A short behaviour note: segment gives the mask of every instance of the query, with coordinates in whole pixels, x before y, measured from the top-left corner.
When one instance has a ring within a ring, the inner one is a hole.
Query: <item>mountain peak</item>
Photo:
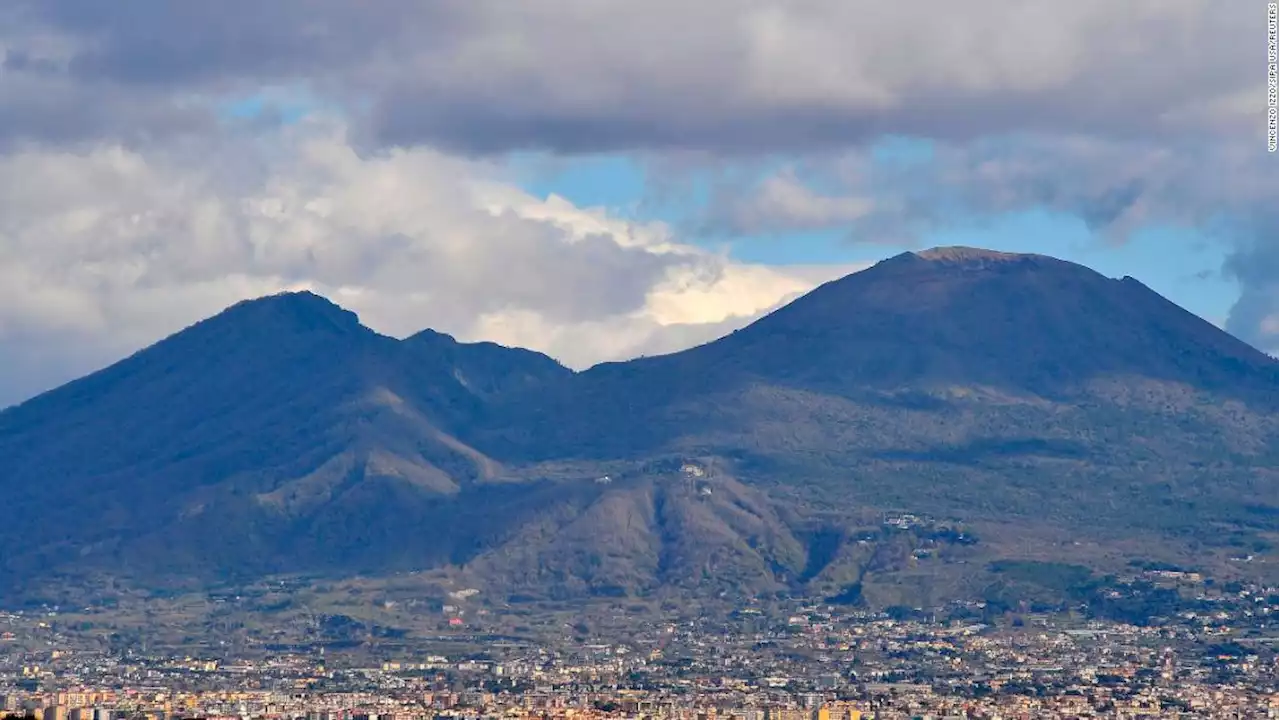
[[[1084,266],[1043,255],[1008,253],[965,247],[942,247],[897,255],[873,267],[830,282],[699,353],[723,363],[730,359],[752,377],[774,377],[795,385],[854,392],[860,388],[957,387],[995,387],[1014,392],[1060,397],[1085,390],[1092,381],[1141,377],[1217,393],[1259,405],[1274,404],[1275,364],[1261,354],[1134,281],[1112,280]]]
[[[1031,259],[1042,259],[1046,256],[1034,254],[1014,253],[964,246],[940,246],[929,249],[912,253],[916,257],[923,260],[936,262],[963,263],[978,261],[985,262],[1007,262]]]
[[[876,264],[872,270],[873,274],[928,276],[940,279],[972,276],[974,271],[1004,273],[1051,269],[1066,270],[1073,269],[1090,274],[1097,274],[1088,268],[1045,255],[1029,253],[1016,253],[964,246],[942,246],[923,250],[899,253]],[[863,275],[855,272],[851,277]]]
[[[405,339],[406,341],[428,343],[434,343],[446,346],[452,346],[462,344],[454,336],[430,328],[426,328]]]
[[[305,289],[294,291],[283,291],[254,298],[243,300],[231,306],[228,310],[244,307],[265,307],[307,309],[320,312],[326,312],[334,310],[341,312],[348,312],[328,299],[310,290]]]
[[[324,331],[333,332],[349,332],[361,327],[356,314],[309,290],[283,292],[238,302],[204,323],[245,325],[273,331],[302,332]]]

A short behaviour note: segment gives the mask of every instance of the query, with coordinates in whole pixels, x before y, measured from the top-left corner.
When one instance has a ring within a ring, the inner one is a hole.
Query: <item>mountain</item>
[[[716,415],[711,425],[717,432],[745,411],[720,412],[749,394],[814,395],[827,404],[837,401],[873,408],[940,411],[959,396],[981,395],[976,405],[1007,407],[1090,399],[1112,403],[1139,390],[1163,396],[1195,396],[1209,403],[1230,400],[1270,414],[1276,403],[1276,362],[1262,353],[1173,304],[1131,278],[1110,280],[1084,267],[1040,255],[1011,254],[965,248],[940,248],[896,256],[871,268],[824,285],[748,327],[720,340],[680,353],[598,366],[583,373],[556,409],[563,422],[547,424],[533,451],[555,454],[591,448],[605,455],[628,452],[642,435],[647,449],[690,438],[691,424]],[[519,396],[510,403],[517,412],[529,403]]]
[[[542,354],[485,343],[466,344],[430,330],[400,341],[370,331],[352,314],[311,293],[287,294],[241,303],[111,367],[0,413],[0,505],[26,521],[1,528],[0,587],[21,587],[32,580],[108,574],[144,586],[301,572],[336,575],[434,568],[491,593],[555,597],[734,592],[854,593],[872,604],[937,602],[983,592],[992,560],[1017,558],[1112,567],[1155,560],[1238,571],[1227,559],[1248,550],[1265,569],[1275,564],[1277,362],[1127,278],[1115,280],[1059,259],[963,248],[903,254],[825,285],[730,336],[686,351],[571,372]]]
[[[162,572],[206,574],[256,574],[309,566],[379,566],[424,548],[400,540],[439,497],[452,497],[501,471],[501,464],[455,438],[450,429],[474,421],[486,393],[572,373],[543,355],[484,344],[464,346],[445,335],[427,333],[399,342],[361,326],[356,316],[311,293],[291,293],[240,303],[108,368],[0,413],[0,494],[11,517],[39,518],[5,541],[25,550],[4,555],[4,570],[16,578],[74,563],[118,567],[147,578]]]
[[[869,525],[849,520],[859,509],[874,508],[961,519],[1009,542],[1004,550],[1070,560],[1077,543],[1127,548],[1135,560],[1163,551],[1182,564],[1212,565],[1226,554],[1205,547],[1274,549],[1277,366],[1275,360],[1176,306],[1132,278],[1110,279],[1086,268],[1049,257],[961,248],[940,248],[896,256],[868,270],[828,283],[750,326],[712,343],[671,355],[596,366],[566,384],[500,398],[499,422],[473,436],[474,442],[503,457],[529,462],[597,461],[668,456],[724,458],[756,488],[781,499],[807,519],[791,531],[815,537],[855,537]]]

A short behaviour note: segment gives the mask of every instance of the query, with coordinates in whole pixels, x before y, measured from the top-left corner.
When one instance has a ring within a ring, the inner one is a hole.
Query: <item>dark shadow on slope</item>
[[[805,584],[818,575],[830,565],[837,555],[845,539],[845,535],[843,531],[837,528],[825,527],[812,532],[802,538],[806,545],[807,553],[805,566],[796,579],[797,584]]]

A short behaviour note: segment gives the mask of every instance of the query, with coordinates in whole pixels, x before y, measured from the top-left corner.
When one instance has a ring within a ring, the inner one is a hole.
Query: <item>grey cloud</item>
[[[110,87],[74,86],[61,81],[19,76],[26,73],[6,72],[0,86],[0,152],[29,141],[61,145],[83,145],[106,138],[135,145],[150,143],[157,138],[197,134],[212,130],[217,125],[213,113],[206,108],[187,106],[166,99]]]
[[[791,170],[766,177],[744,192],[744,188],[733,185],[718,187],[704,213],[708,216],[699,230],[707,234],[753,235],[784,234],[799,231],[822,230],[847,226],[875,211],[873,200],[853,194],[828,194],[814,189]]]
[[[1141,180],[1135,180],[1115,186],[1105,188],[1103,192],[1081,204],[1080,211],[1081,218],[1089,228],[1095,230],[1104,229],[1118,222],[1128,212],[1133,209],[1136,202],[1143,196],[1145,189]]]
[[[835,162],[842,166],[847,192],[867,195],[876,203],[864,226],[854,226],[855,238],[877,227],[906,226],[917,232],[1005,213],[1036,208],[1076,215],[1095,231],[1121,241],[1138,228],[1159,225],[1198,229],[1221,237],[1240,236],[1219,218],[1253,218],[1274,202],[1275,182],[1273,164],[1265,153],[1246,142],[1208,140],[1173,142],[1114,140],[1075,137],[1025,136],[937,146],[932,162],[902,166],[877,162],[866,152],[849,153]]]
[[[0,74],[0,149],[23,143],[88,144],[105,139],[138,146],[176,137],[206,135],[218,128],[217,103],[256,92],[265,82],[296,81],[307,85],[313,72],[319,81],[344,61],[353,62],[366,51],[344,52],[334,49],[337,38],[364,44],[379,30],[360,20],[384,18],[342,3],[314,4],[316,23],[340,23],[347,29],[340,33],[316,33],[302,6],[311,3],[169,3],[144,0],[137,3],[99,3],[76,0],[16,1],[0,9],[0,46],[5,58]]]
[[[1231,308],[1226,323],[1226,330],[1274,356],[1280,348],[1277,327],[1280,299],[1278,284],[1280,277],[1280,225],[1274,212],[1257,217],[1257,222],[1241,229],[1246,235],[1235,247],[1226,260],[1223,270],[1227,276],[1236,280],[1240,286],[1240,296]]]
[[[538,5],[536,10],[497,12],[478,2],[473,33],[413,59],[415,72],[393,80],[374,103],[370,130],[385,143],[406,144],[423,141],[479,152],[532,147],[577,152],[640,148],[707,149],[728,153],[790,151],[845,145],[888,132],[956,139],[1013,131],[1097,132],[1135,136],[1177,131],[1196,114],[1187,108],[1218,106],[1240,93],[1260,89],[1261,77],[1247,73],[1254,63],[1241,45],[1253,27],[1252,16],[1198,3],[1127,6],[1089,2],[1040,6],[994,2],[966,5],[963,12],[922,12],[915,5],[888,9],[883,3],[813,2],[787,4],[710,2],[688,15],[688,4],[646,3],[644,14],[611,3]],[[505,41],[524,48],[519,65],[496,51]],[[653,23],[654,17],[679,18],[678,23]],[[1223,116],[1242,128],[1238,113]]]
[[[191,101],[175,88],[150,88],[107,81],[93,81],[75,77],[68,66],[73,62],[77,41],[19,23],[10,15],[0,11],[0,119],[0,151],[31,141],[64,145],[109,138],[114,140],[139,143],[184,134],[204,134],[215,126],[214,112],[207,105]]]
[[[299,84],[364,122],[363,135],[370,144],[427,144],[482,153],[528,148],[573,152],[659,148],[754,154],[843,146],[887,132],[956,139],[1013,131],[1086,132],[1138,136],[1219,128],[1240,131],[1254,126],[1255,114],[1237,99],[1262,95],[1253,46],[1257,15],[1244,3],[1229,6],[1186,0],[1139,4],[1091,0],[1062,4],[986,0],[952,12],[858,0],[655,2],[556,2],[515,4],[489,0],[355,4],[338,0],[195,3],[100,3],[89,0],[25,0],[0,25],[7,39],[38,32],[59,39],[65,77],[87,87],[112,86],[158,103],[168,94],[228,96],[267,84]],[[24,50],[16,62],[33,67],[37,56]]]
[[[452,28],[445,3],[414,3],[392,0],[372,6],[333,0],[281,0],[269,3],[230,0],[214,3],[173,3],[162,0],[140,0],[128,3],[102,3],[91,0],[42,0],[27,4],[26,19],[80,41],[68,67],[76,77],[120,83],[171,87],[196,83],[247,80],[258,82],[315,76],[369,61],[379,50],[379,44],[403,45],[419,32],[446,33]]]

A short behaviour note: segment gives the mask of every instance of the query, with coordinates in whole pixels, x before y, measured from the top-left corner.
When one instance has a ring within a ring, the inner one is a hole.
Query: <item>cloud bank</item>
[[[1039,2],[980,0],[955,9],[858,0],[647,2],[561,0],[513,4],[496,0],[446,0],[359,5],[335,0],[283,0],[266,5],[240,0],[210,4],[140,0],[123,5],[81,0],[28,0],[11,3],[6,15],[7,73],[24,82],[9,94],[7,132],[65,135],[119,127],[142,110],[178,124],[192,96],[272,86],[298,86],[359,118],[364,136],[381,145],[427,144],[481,153],[527,148],[579,151],[672,148],[754,153],[838,146],[888,133],[964,139],[1008,132],[1059,132],[1138,136],[1220,129],[1259,131],[1261,75],[1257,65],[1263,10],[1199,0]],[[123,99],[93,113],[67,113],[95,96]],[[52,112],[61,122],[50,128],[39,121]]]
[[[401,337],[429,326],[469,339],[488,339],[542,350],[575,367],[703,342],[850,268],[774,268],[746,265],[677,241],[662,223],[633,223],[556,198],[536,199],[504,181],[500,167],[422,148],[362,157],[346,142],[341,126],[304,124],[276,134],[269,158],[231,141],[148,154],[112,144],[83,152],[26,151],[0,156],[0,347],[16,372],[5,374],[0,399],[19,400],[33,383],[47,385],[84,373],[242,299],[286,288],[312,288],[357,311],[370,327]]]

